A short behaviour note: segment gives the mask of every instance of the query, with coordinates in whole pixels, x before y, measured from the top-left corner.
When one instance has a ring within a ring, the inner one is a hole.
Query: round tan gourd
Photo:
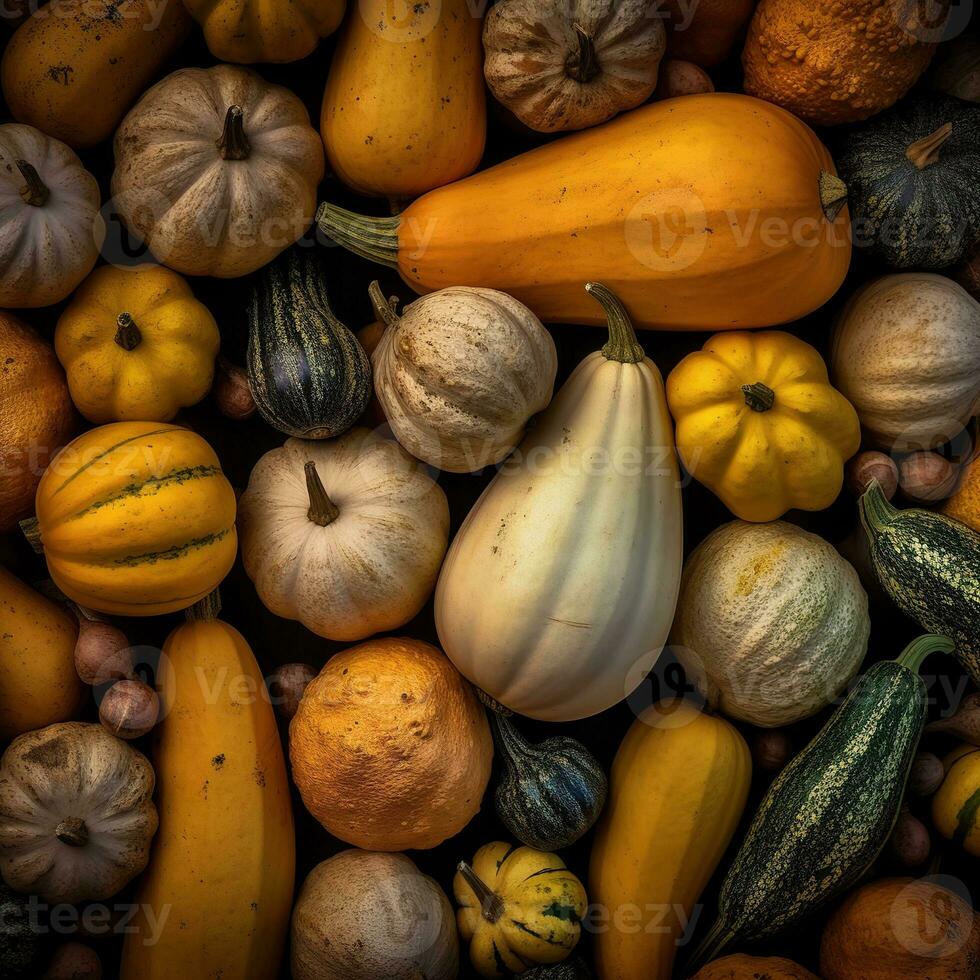
[[[295,980],[455,980],[458,969],[458,940],[454,913],[447,897],[435,880],[421,873],[407,856],[350,849],[335,855],[313,868],[302,887],[292,917],[291,968]]]
[[[868,441],[882,448],[909,451],[934,448],[957,435],[972,416],[980,412],[980,304],[953,280],[931,273],[907,273],[885,276],[862,287],[846,305],[834,329],[831,354],[833,383],[856,408]]]
[[[497,290],[453,286],[415,300],[399,317],[373,288],[376,313],[389,324],[372,356],[376,394],[397,439],[415,457],[450,472],[472,472],[501,461],[521,441],[529,418],[550,403],[557,366],[555,343],[536,316],[520,302]]]
[[[704,966],[690,980],[820,980],[817,976],[807,969],[788,959],[777,957],[752,956],[740,953],[722,957]]]
[[[731,717],[763,727],[785,726],[814,714],[831,701],[853,677],[865,656],[870,628],[867,598],[855,570],[824,539],[780,520],[760,525],[735,520],[716,529],[695,549],[686,562],[670,641],[673,651],[712,704]]]

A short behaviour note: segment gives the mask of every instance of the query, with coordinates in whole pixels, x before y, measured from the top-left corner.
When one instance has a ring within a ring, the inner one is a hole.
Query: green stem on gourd
[[[940,149],[946,143],[953,133],[953,124],[948,122],[929,135],[912,143],[906,150],[906,156],[918,170],[922,170],[938,162],[940,158]]]
[[[481,913],[486,920],[492,924],[497,922],[504,913],[504,904],[501,898],[490,889],[467,863],[463,861],[458,864],[457,870],[473,891],[481,904]]]
[[[569,78],[583,84],[589,83],[599,74],[601,70],[593,36],[577,23],[572,26],[576,34],[578,43],[576,51],[569,54],[565,63],[565,72]]]
[[[216,143],[222,158],[226,160],[244,160],[248,158],[251,152],[251,146],[244,129],[244,114],[242,108],[237,105],[231,105],[226,112],[222,135]]]
[[[40,554],[44,551],[38,519],[34,517],[24,519],[19,522],[19,527],[25,538],[34,552]]]
[[[716,957],[727,945],[733,937],[733,933],[729,932],[723,919],[719,916],[685,965],[686,975],[692,975],[703,965]]]
[[[326,527],[335,521],[340,513],[339,508],[331,501],[324,488],[313,461],[307,461],[304,466],[307,488],[310,504],[307,514],[309,520],[321,527]]]
[[[222,606],[219,590],[215,588],[213,591],[188,608],[185,612],[185,619],[189,622],[211,622],[217,619],[220,614]]]
[[[829,222],[834,222],[848,201],[848,189],[846,184],[839,176],[823,169],[819,176],[819,192],[821,207],[826,218]]]
[[[361,215],[325,202],[318,209],[316,219],[317,227],[334,241],[361,257],[394,268],[398,267],[398,231],[401,221],[400,217],[373,217]]]
[[[383,294],[378,281],[374,280],[369,286],[368,293],[376,318],[388,327],[393,327],[397,325],[400,319],[397,310],[399,300],[397,296],[392,296],[386,299]]]
[[[27,160],[17,160],[16,165],[25,181],[25,185],[20,191],[20,196],[25,203],[34,207],[43,207],[50,198],[50,190],[44,183],[37,171]]]
[[[865,492],[859,499],[859,511],[862,523],[869,537],[873,539],[874,535],[884,529],[899,513],[898,509],[891,505],[885,496],[877,479],[872,478]]]
[[[72,847],[83,847],[89,842],[89,831],[83,819],[75,817],[67,817],[58,824],[55,830],[55,836],[63,843]]]
[[[500,714],[491,710],[489,713],[492,734],[495,742],[508,763],[511,755],[523,755],[530,746],[508,716]]]
[[[918,674],[921,665],[928,656],[934,653],[941,653],[952,654],[955,648],[955,643],[947,637],[939,634],[924,634],[909,643],[905,649],[894,661]]]
[[[625,308],[617,296],[605,286],[596,282],[586,283],[585,289],[602,306],[607,318],[609,339],[602,349],[603,356],[610,360],[622,363],[640,363],[645,357],[643,349],[637,342],[635,332]]]
[[[129,312],[122,312],[117,318],[117,331],[113,341],[125,351],[131,351],[138,347],[142,340],[142,333]]]
[[[745,401],[748,407],[753,411],[761,413],[769,410],[773,407],[775,400],[775,391],[760,381],[753,384],[746,384],[741,386]]]
[[[493,698],[480,688],[474,688],[479,699],[491,712],[506,717],[513,715],[513,711],[502,704]]]

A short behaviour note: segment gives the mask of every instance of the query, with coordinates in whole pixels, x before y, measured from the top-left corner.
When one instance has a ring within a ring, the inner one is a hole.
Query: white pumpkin
[[[325,171],[322,144],[300,99],[289,90],[266,82],[256,73],[240,66],[218,65],[209,69],[190,68],[176,71],[148,90],[123,120],[114,139],[116,166],[112,179],[113,203],[128,227],[141,236],[159,261],[184,274],[226,277],[242,276],[263,266],[300,237],[312,223],[318,185]]]
[[[449,510],[444,492],[396,442],[379,437],[360,427],[333,441],[287,440],[283,447],[265,454],[256,465],[239,503],[239,529],[244,567],[266,608],[281,617],[300,621],[312,632],[333,640],[354,641],[403,625],[417,614],[431,594],[448,542]]]
[[[89,274],[97,259],[105,231],[100,211],[99,185],[70,147],[26,124],[0,124],[0,307],[21,308],[48,306],[65,298]]]
[[[672,650],[709,703],[730,717],[763,727],[788,725],[817,713],[845,688],[864,660],[870,628],[867,597],[854,568],[824,539],[783,521],[758,524],[735,520],[713,531],[690,555],[685,566],[680,596],[670,639]]]
[[[414,456],[441,469],[457,473],[472,472],[501,461],[519,442],[531,416],[546,408],[551,399],[557,367],[556,349],[550,334],[528,308],[505,293],[491,289],[452,287],[429,294],[410,304],[399,318],[374,282],[370,291],[377,316],[388,325],[372,356],[375,392],[397,440]]]
[[[146,867],[159,818],[152,800],[155,780],[153,768],[143,755],[96,724],[69,722],[54,725],[16,737],[0,759],[0,874],[13,889],[37,895],[49,903],[74,903],[104,900],[114,895]]]
[[[339,853],[316,866],[307,877],[301,889],[292,917],[291,968],[293,980],[456,980],[458,973],[458,939],[454,912],[446,895],[435,881],[422,873],[406,855],[350,849]]]
[[[904,273],[884,276],[864,286],[849,300],[836,324],[832,340],[831,361],[835,385],[856,409],[868,440],[880,448],[907,451],[934,448],[956,436],[971,417],[980,413],[980,304],[952,279],[932,273]]]
[[[599,713],[630,694],[659,656],[667,636],[677,596],[682,565],[682,504],[672,427],[660,372],[637,343],[625,311],[606,287],[591,283],[587,288],[601,302],[609,319],[610,342],[580,364],[507,464],[499,472],[473,508],[453,542],[438,583],[435,613],[441,645],[460,671],[487,694],[514,712],[547,721],[568,721]]]

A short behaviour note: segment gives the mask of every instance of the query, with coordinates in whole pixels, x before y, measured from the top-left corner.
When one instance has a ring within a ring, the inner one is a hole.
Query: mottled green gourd
[[[871,563],[884,590],[901,610],[927,630],[949,636],[956,644],[955,655],[976,683],[980,684],[980,534],[961,522],[932,511],[915,508],[899,510],[888,501],[875,480],[859,501],[861,519],[868,537]]]
[[[942,269],[958,262],[980,237],[980,107],[956,99],[936,96],[904,104],[854,128],[846,135],[837,163],[840,176],[847,184],[855,239],[894,268]]]
[[[584,961],[577,956],[556,965],[536,967],[519,975],[522,980],[592,980],[592,975]]]
[[[254,290],[250,314],[247,368],[249,385],[260,414],[273,427],[289,435],[306,439],[327,439],[341,434],[350,428],[365,410],[372,393],[371,363],[365,351],[351,331],[335,317],[330,308],[322,266],[316,254],[307,249],[294,248],[266,269]]]
[[[954,644],[944,636],[924,635],[911,643],[897,660],[876,663],[862,677],[815,738],[778,776],[763,800],[721,887],[717,920],[687,965],[688,976],[731,944],[764,938],[795,924],[853,884],[873,862],[891,834],[926,717],[928,689],[917,673],[922,661],[933,652],[951,652]]]

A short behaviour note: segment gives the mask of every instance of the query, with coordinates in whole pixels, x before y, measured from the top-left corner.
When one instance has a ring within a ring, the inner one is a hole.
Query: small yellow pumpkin
[[[220,338],[216,322],[206,307],[195,299],[189,285],[180,275],[161,266],[145,265],[134,268],[100,267],[86,279],[57,323],[54,348],[65,370],[73,402],[88,420],[98,424],[115,421],[170,421],[180,408],[198,403],[210,390]]]
[[[980,857],[980,751],[971,750],[971,746],[952,760],[943,760],[947,767],[945,779],[932,800],[932,817],[937,830],[947,839],[954,841],[972,855]]]
[[[958,488],[940,507],[942,513],[963,523],[980,532],[980,455],[963,468]]]
[[[566,960],[578,942],[587,903],[584,887],[557,855],[501,842],[494,842],[479,848],[471,864],[459,863],[453,886],[458,904],[457,923],[463,940],[470,944],[470,957],[473,967],[482,977],[495,978],[523,972],[535,964],[553,964]]]
[[[92,429],[70,442],[43,474],[35,500],[38,528],[50,575],[58,587],[77,604],[106,613],[130,616],[153,616],[187,608],[212,591],[231,569],[237,550],[235,494],[206,440],[186,428],[155,422],[121,422]]]
[[[676,445],[686,467],[693,477],[711,489],[739,519],[757,522],[773,521],[790,509],[820,510],[830,506],[842,488],[844,462],[857,452],[860,444],[860,425],[854,408],[829,382],[826,366],[815,348],[783,331],[757,333],[733,332],[712,336],[699,351],[686,356],[667,379],[668,404],[676,423]]]

